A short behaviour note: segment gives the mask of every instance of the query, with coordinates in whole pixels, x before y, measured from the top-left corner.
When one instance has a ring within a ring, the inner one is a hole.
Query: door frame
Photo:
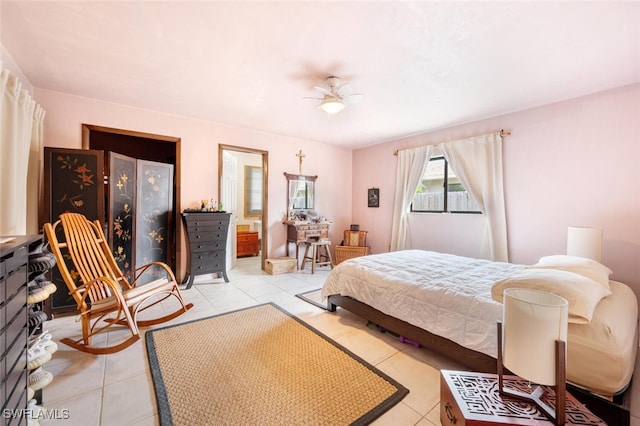
[[[222,182],[223,166],[223,155],[224,151],[231,151],[254,154],[260,155],[262,159],[262,202],[261,257],[261,270],[264,270],[268,251],[268,176],[268,151],[232,145],[218,144],[218,183]],[[221,186],[219,183],[218,188],[218,199],[221,200]]]

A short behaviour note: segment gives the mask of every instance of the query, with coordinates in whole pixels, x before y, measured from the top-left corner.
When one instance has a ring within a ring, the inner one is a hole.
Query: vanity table
[[[298,221],[287,221],[283,222],[287,227],[287,243],[285,247],[285,255],[289,257],[289,245],[293,242],[296,246],[296,258],[298,258],[299,249],[299,245],[311,239],[321,239],[328,238],[330,222],[324,222],[314,223]]]
[[[289,257],[289,246],[292,242],[296,247],[296,259],[298,259],[299,249],[299,245],[311,239],[319,239],[328,238],[330,222],[325,221],[303,220],[317,217],[317,213],[314,212],[315,196],[315,185],[317,176],[304,175],[300,174],[290,174],[285,172],[284,174],[287,180],[287,192],[288,196],[287,213],[288,220],[283,221],[283,224],[287,226],[287,242],[285,246],[285,255]]]

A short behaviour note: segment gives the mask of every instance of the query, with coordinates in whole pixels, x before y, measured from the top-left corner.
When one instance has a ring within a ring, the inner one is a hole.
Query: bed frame
[[[496,359],[487,355],[464,347],[448,339],[433,334],[425,330],[401,320],[388,315],[368,305],[349,297],[340,295],[332,295],[328,297],[327,308],[330,312],[335,312],[338,306],[351,312],[377,325],[456,361],[474,371],[489,373],[496,373],[497,365]],[[567,389],[592,412],[603,420],[609,425],[630,426],[631,384],[622,392],[614,397],[612,401],[594,394],[584,389],[567,383]]]

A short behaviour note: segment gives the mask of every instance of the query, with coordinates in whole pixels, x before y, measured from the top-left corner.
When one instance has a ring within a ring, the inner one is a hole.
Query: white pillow
[[[524,271],[514,276],[497,281],[492,287],[491,291],[493,300],[503,303],[503,291],[508,288],[527,288],[548,292],[565,298],[569,304],[569,323],[587,324],[591,321],[595,307],[602,298],[610,295],[611,291],[605,288],[597,282],[582,275],[561,270],[551,269],[525,269]]]
[[[579,274],[591,279],[610,290],[609,277],[612,273],[610,269],[602,264],[594,260],[582,257],[565,255],[554,255],[543,257],[539,259],[538,263],[534,265],[526,266],[527,269],[538,268],[562,270]]]

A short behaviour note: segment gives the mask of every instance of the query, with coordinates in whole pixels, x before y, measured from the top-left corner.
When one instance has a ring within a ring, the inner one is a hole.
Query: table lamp
[[[567,255],[576,256],[587,258],[601,262],[602,254],[602,241],[603,233],[602,229],[583,227],[578,227],[570,226],[568,228],[567,239]]]
[[[497,369],[500,394],[527,400],[533,403],[557,425],[565,424],[566,402],[566,344],[568,321],[568,303],[566,299],[553,294],[537,290],[518,288],[509,288],[503,292],[503,321],[498,323],[498,360]],[[555,410],[541,399],[545,391],[539,386],[531,393],[505,388],[503,384],[503,371],[505,367],[513,373],[538,385],[555,386]]]

